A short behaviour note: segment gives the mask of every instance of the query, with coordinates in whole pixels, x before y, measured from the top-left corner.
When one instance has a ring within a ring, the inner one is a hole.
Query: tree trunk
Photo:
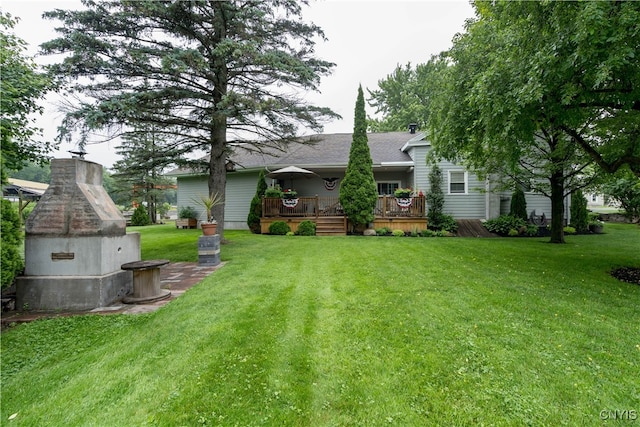
[[[223,98],[227,94],[228,72],[226,58],[219,56],[213,56],[210,63],[211,70],[214,75],[213,100],[210,128],[210,155],[208,185],[209,195],[216,193],[225,200],[226,174],[226,144],[227,118],[224,112],[220,110],[220,104]],[[214,10],[214,35],[213,40],[214,46],[227,38],[227,32],[225,14],[225,2],[213,2],[212,6]],[[220,236],[220,240],[224,242],[224,211],[226,202],[212,207],[212,216],[218,222],[217,232]]]
[[[551,206],[552,210],[551,215],[551,234],[550,243],[565,243],[564,234],[564,174],[562,170],[553,172],[550,178],[551,192]]]

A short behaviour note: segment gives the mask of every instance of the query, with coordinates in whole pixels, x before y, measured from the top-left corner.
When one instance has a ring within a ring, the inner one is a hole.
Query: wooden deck
[[[302,197],[292,200],[285,200],[278,198],[263,198],[263,216],[261,220],[261,232],[264,234],[268,233],[269,227],[274,221],[282,221],[287,223],[294,233],[301,221],[310,220],[316,223],[316,235],[346,235],[348,224],[338,197],[316,197]],[[415,197],[406,199],[400,202],[391,196],[380,196],[374,209],[375,217],[373,224],[374,228],[388,227],[393,230],[399,229],[408,232],[416,230],[420,231],[427,228],[427,222],[424,197]]]

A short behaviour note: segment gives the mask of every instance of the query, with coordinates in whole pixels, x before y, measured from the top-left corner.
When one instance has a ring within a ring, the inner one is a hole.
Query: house
[[[311,140],[312,144],[293,143],[283,152],[272,150],[261,153],[249,150],[241,144],[234,146],[235,150],[229,160],[226,186],[225,229],[248,229],[246,222],[251,200],[255,194],[258,175],[261,169],[272,171],[292,165],[315,172],[319,176],[309,179],[291,176],[275,180],[267,179],[269,185],[279,184],[283,189],[293,187],[304,202],[293,210],[281,209],[274,213],[264,211],[264,223],[283,218],[295,225],[301,220],[318,217],[338,205],[339,185],[345,174],[352,140],[352,133],[314,135],[302,138]],[[373,171],[380,198],[376,213],[375,227],[386,225],[407,230],[417,227],[423,230],[427,225],[424,198],[415,200],[415,205],[410,209],[398,209],[392,196],[396,188],[412,187],[417,195],[421,191],[426,194],[429,188],[429,168],[426,163],[426,156],[432,146],[422,133],[402,132],[368,133],[368,141],[373,164]],[[444,212],[458,219],[477,219],[482,220],[494,218],[509,211],[511,193],[494,191],[498,184],[481,179],[460,165],[443,161],[439,165],[443,173],[443,191],[445,195]],[[207,175],[189,170],[177,169],[168,174],[177,178],[177,197],[178,207],[191,206],[196,207],[193,199],[207,192]],[[551,205],[549,199],[538,194],[526,193],[527,209],[551,217]],[[340,209],[333,209],[332,216],[341,216]],[[200,219],[204,219],[204,213],[200,212]]]

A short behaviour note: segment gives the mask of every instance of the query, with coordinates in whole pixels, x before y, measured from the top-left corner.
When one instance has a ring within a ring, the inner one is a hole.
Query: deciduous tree
[[[0,81],[0,139],[3,183],[5,178],[4,167],[18,171],[27,161],[38,162],[46,161],[46,156],[55,146],[50,142],[36,140],[41,134],[41,130],[35,124],[35,115],[42,113],[42,108],[38,103],[54,86],[52,80],[47,77],[45,73],[39,71],[32,58],[25,56],[26,45],[24,41],[11,32],[18,19],[0,11],[0,67],[2,74]]]
[[[447,68],[440,76],[441,91],[432,103],[430,126],[434,147],[443,157],[462,159],[475,169],[505,174],[524,185],[551,196],[552,212],[551,242],[563,243],[564,196],[588,183],[584,179],[589,161],[597,161],[605,170],[613,170],[626,164],[633,168],[640,159],[640,150],[637,138],[640,128],[639,62],[634,58],[640,41],[640,4],[631,2],[494,2],[476,1],[477,19],[468,23],[465,32],[455,39],[453,48],[441,57]]]

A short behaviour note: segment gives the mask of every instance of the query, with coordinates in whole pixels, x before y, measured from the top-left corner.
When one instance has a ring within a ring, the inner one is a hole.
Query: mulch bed
[[[611,273],[611,275],[619,280],[634,284],[640,285],[640,268],[628,267],[623,267],[615,269]]]

